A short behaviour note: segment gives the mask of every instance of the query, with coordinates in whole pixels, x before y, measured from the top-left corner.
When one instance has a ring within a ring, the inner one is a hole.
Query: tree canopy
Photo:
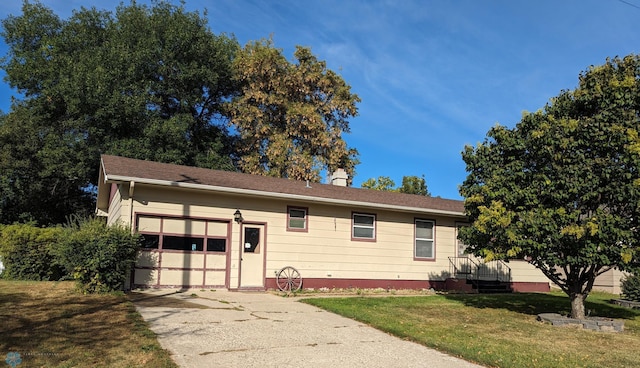
[[[350,132],[348,119],[357,115],[356,103],[360,101],[359,97],[351,92],[350,87],[340,76],[326,67],[326,63],[317,59],[308,48],[298,46],[294,54],[295,62],[291,63],[285,58],[280,49],[274,48],[270,39],[247,44],[236,56],[234,63],[235,78],[240,85],[240,93],[229,105],[230,123],[239,134],[240,142],[238,146],[239,165],[243,172],[302,180],[319,181],[323,171],[331,173],[340,167],[344,169],[352,180],[357,162],[357,151],[347,146],[341,134]]]
[[[395,187],[395,183],[390,177],[384,176],[380,176],[377,178],[371,178],[361,183],[361,188],[371,189],[381,191],[396,191]]]
[[[210,33],[205,18],[164,2],[157,3],[151,8],[141,5],[119,6],[114,14],[93,9],[80,8],[68,20],[61,20],[49,9],[38,3],[32,4],[24,2],[22,15],[4,18],[2,35],[10,49],[2,63],[8,83],[25,97],[14,101],[0,128],[0,157],[2,201],[0,209],[3,223],[32,217],[43,223],[60,223],[66,215],[82,210],[90,211],[93,200],[90,188],[97,180],[99,153],[121,154],[130,157],[214,168],[232,168],[230,144],[223,124],[216,124],[223,100],[236,91],[231,72],[231,63],[238,46],[235,39]]]
[[[469,173],[460,190],[471,225],[460,230],[460,237],[474,254],[487,259],[526,259],[569,295],[572,302],[572,317],[584,318],[584,300],[590,292],[597,276],[611,269],[632,270],[640,265],[640,134],[640,57],[633,55],[622,58],[608,59],[604,65],[592,67],[580,74],[578,88],[563,91],[538,112],[524,114],[522,119],[512,130],[499,125],[490,129],[484,142],[475,147],[466,147],[462,155]]]
[[[356,115],[358,98],[350,92],[350,87],[305,48],[296,50],[297,64],[290,64],[271,43],[252,43],[243,50],[233,37],[213,34],[202,14],[159,0],[151,5],[122,4],[113,12],[81,7],[67,19],[61,19],[41,3],[23,2],[22,13],[2,20],[1,34],[9,48],[0,65],[6,73],[5,81],[20,93],[6,115],[0,116],[0,224],[32,219],[41,224],[62,223],[69,214],[93,212],[100,154],[105,153],[155,161],[300,179],[319,180],[319,171],[342,167],[353,176],[357,152],[347,147],[340,134],[349,132],[348,118]]]
[[[396,184],[392,179],[386,176],[380,176],[376,179],[372,177],[361,184],[362,188],[372,189],[382,191],[396,191],[396,192],[412,194],[427,196],[431,196],[427,188],[425,177],[411,176],[403,176],[402,181],[402,186],[394,188]]]

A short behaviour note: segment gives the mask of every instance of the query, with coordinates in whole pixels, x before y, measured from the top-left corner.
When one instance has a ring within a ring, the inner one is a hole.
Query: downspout
[[[133,205],[133,199],[135,184],[136,183],[132,180],[129,185],[129,205],[130,209],[129,218],[129,224],[131,231],[132,235],[134,232],[134,226],[133,228],[134,221],[133,214],[134,216]]]

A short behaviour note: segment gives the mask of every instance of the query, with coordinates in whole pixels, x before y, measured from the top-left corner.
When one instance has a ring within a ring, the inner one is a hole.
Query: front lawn
[[[612,317],[624,320],[626,330],[622,333],[600,332],[571,328],[556,327],[536,321],[537,313],[550,312],[566,314],[570,311],[569,299],[563,293],[521,293],[523,294],[479,295],[454,294],[408,297],[361,297],[304,299],[305,302],[362,322],[389,333],[486,366],[501,367],[639,367],[638,350],[640,343],[640,311],[627,309],[609,304],[608,300],[614,297],[610,294],[594,293],[588,297],[585,307],[594,316]]]
[[[45,282],[11,281],[0,280],[0,363],[5,365],[5,358],[14,359],[13,363],[18,363],[16,354],[8,353],[18,353],[21,360],[15,367],[177,367],[167,352],[161,348],[154,333],[150,331],[130,301],[123,295],[110,294],[96,295],[84,295],[74,292],[74,282]]]

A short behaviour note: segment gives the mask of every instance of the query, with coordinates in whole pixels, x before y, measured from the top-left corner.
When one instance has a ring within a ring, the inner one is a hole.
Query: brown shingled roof
[[[218,188],[230,188],[241,190],[264,192],[264,194],[301,196],[320,199],[330,199],[335,201],[356,202],[378,206],[382,205],[420,209],[462,215],[464,208],[462,201],[393,192],[387,192],[317,183],[312,183],[307,187],[307,182],[240,173],[161,163],[107,155],[102,155],[101,160],[106,181],[125,181],[150,182],[158,184],[190,184],[203,189],[214,190]]]

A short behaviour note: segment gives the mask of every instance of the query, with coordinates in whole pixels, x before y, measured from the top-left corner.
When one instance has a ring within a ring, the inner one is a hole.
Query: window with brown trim
[[[431,220],[425,220],[415,219],[415,259],[435,259],[435,245],[434,232],[435,222]]]
[[[308,212],[307,208],[299,207],[287,207],[287,231],[308,231]]]
[[[372,214],[354,213],[352,215],[352,238],[358,240],[375,240],[376,232],[376,216]]]
[[[462,227],[469,226],[469,224],[463,223],[456,223],[456,250],[457,256],[467,256],[466,249],[469,247],[463,241],[458,238],[459,232],[459,231]]]

